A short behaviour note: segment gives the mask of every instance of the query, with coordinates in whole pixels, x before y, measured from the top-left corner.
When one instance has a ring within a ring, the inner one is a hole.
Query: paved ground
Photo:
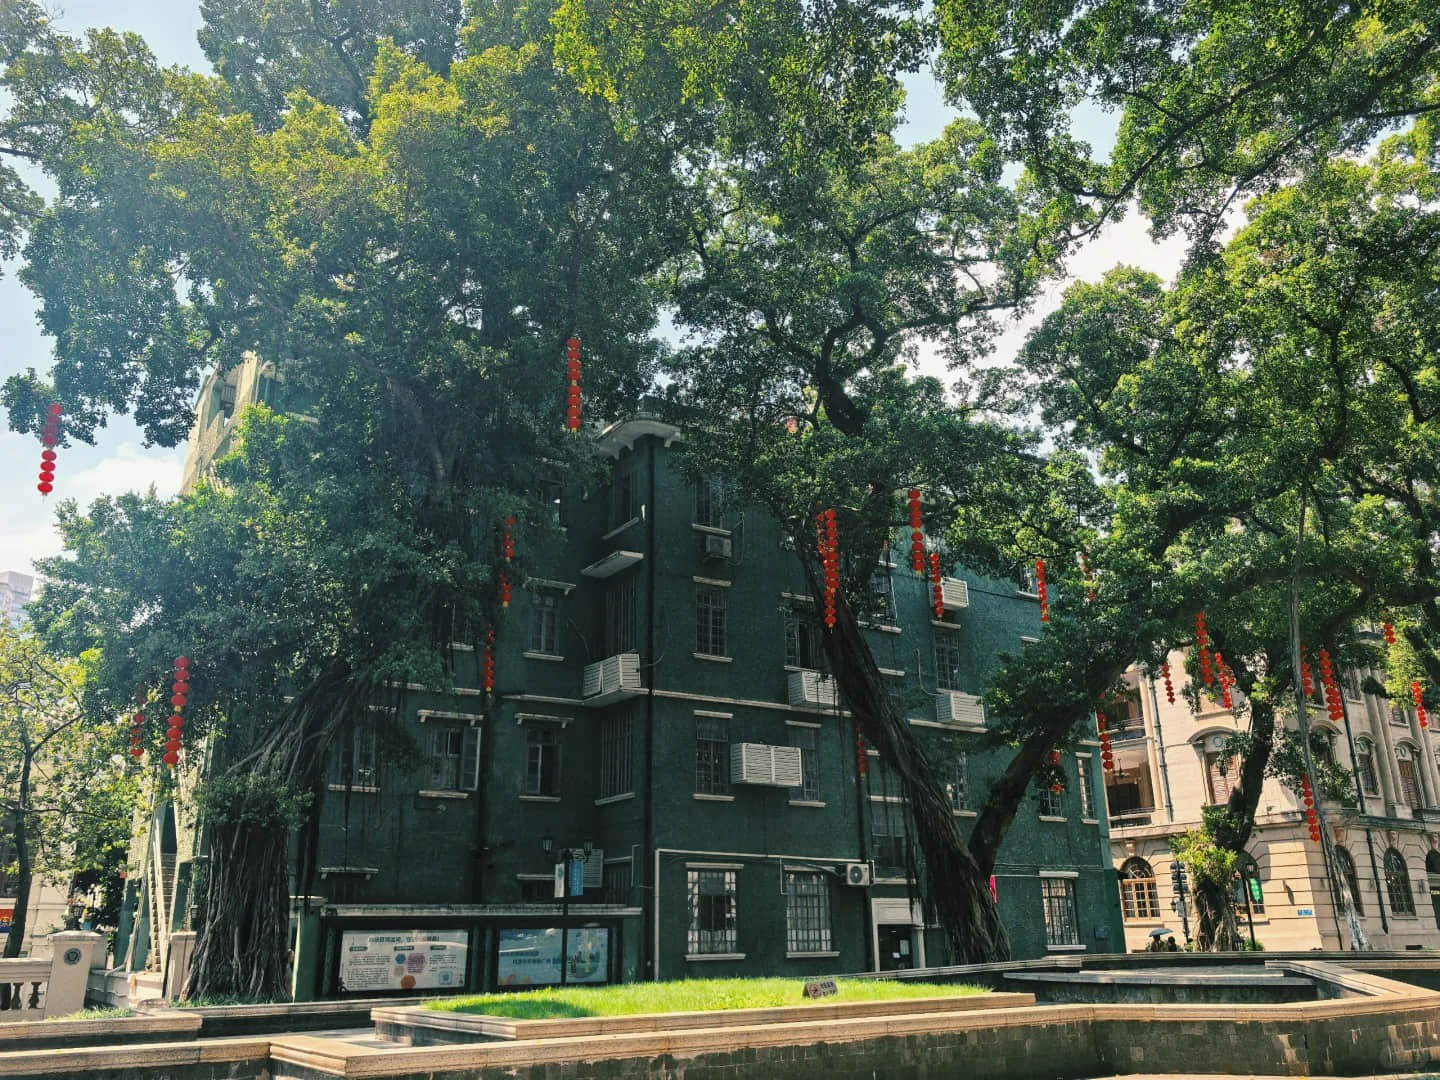
[[[1317,1075],[1297,1077],[1291,1076],[1287,1077],[1257,1074],[1232,1075],[1200,1074],[1178,1071],[1174,1073],[1160,1074],[1128,1074],[1124,1076],[1098,1077],[1092,1080],[1440,1080],[1440,1074],[1429,1073],[1381,1074],[1365,1077],[1341,1078]]]

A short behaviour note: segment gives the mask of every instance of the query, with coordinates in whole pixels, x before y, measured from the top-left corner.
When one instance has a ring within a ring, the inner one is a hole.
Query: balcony
[[[1117,812],[1110,812],[1109,819],[1112,830],[1135,826],[1143,826],[1153,824],[1157,811],[1155,807],[1139,807]]]
[[[631,698],[644,693],[639,667],[639,653],[630,652],[615,655],[598,662],[586,665],[583,675],[582,696],[586,705],[600,707]]]

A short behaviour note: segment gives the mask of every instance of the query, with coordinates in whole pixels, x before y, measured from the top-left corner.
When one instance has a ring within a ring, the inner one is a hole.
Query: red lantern
[[[508,608],[512,598],[512,589],[507,576],[502,571],[498,576],[498,590],[500,603],[502,608]]]
[[[173,768],[178,764],[178,752],[174,750],[168,750],[161,756],[165,764]]]
[[[132,757],[138,760],[144,755],[144,751],[143,747],[136,745],[131,748],[129,752]]]
[[[1196,639],[1200,671],[1204,685],[1208,688],[1213,684],[1214,679],[1205,614],[1203,610],[1195,615]]]
[[[1387,621],[1382,623],[1384,638],[1387,646],[1395,646],[1397,638],[1393,625]]]
[[[171,696],[170,703],[177,709],[182,709],[186,704],[188,699],[183,693],[177,693]]]
[[[923,576],[925,571],[923,544],[923,514],[920,490],[913,488],[908,491],[909,519],[912,535],[912,568],[917,575]]]
[[[507,562],[512,560],[515,552],[514,529],[517,519],[513,516],[508,516],[503,522],[502,545],[502,554]]]
[[[1168,703],[1175,704],[1175,693],[1172,681],[1171,670],[1168,661],[1162,663],[1161,671],[1164,683]]]
[[[189,658],[182,655],[174,660],[174,666],[177,672],[183,669],[189,669],[191,662]]]
[[[1419,681],[1412,680],[1410,686],[1420,727],[1423,729],[1428,727],[1428,720],[1424,703],[1422,686]]]
[[[57,456],[53,448],[58,442],[59,421],[62,408],[59,403],[51,403],[41,436],[42,450],[37,490],[43,495],[47,495],[54,490],[55,464]]]
[[[940,556],[938,552],[933,551],[929,554],[932,600],[934,616],[937,621],[943,621],[945,612],[941,571]]]
[[[1045,563],[1043,559],[1037,558],[1035,562],[1037,595],[1039,599],[1042,624],[1050,621]]]
[[[579,431],[581,424],[581,401],[579,384],[581,380],[581,344],[578,337],[571,336],[566,343],[568,388],[567,393],[567,428],[573,434]]]

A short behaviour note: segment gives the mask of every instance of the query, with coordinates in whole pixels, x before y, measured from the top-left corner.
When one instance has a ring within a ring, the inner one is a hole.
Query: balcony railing
[[[1145,807],[1116,812],[1112,811],[1109,815],[1111,828],[1122,828],[1130,826],[1139,826],[1152,824],[1156,811],[1156,807]]]

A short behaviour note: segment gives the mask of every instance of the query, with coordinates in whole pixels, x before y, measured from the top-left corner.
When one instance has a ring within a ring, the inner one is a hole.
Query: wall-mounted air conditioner
[[[596,705],[637,695],[643,691],[640,675],[638,653],[630,652],[615,655],[598,662],[586,665],[583,675],[582,696],[589,704]]]
[[[731,778],[734,783],[791,788],[801,786],[802,780],[800,748],[756,743],[733,743],[731,747]]]
[[[872,882],[872,872],[870,864],[862,862],[852,862],[844,865],[845,879],[846,885],[854,887],[869,887]]]
[[[704,538],[704,554],[707,559],[722,559],[729,560],[732,556],[733,546],[731,537],[712,534],[706,534]]]
[[[946,577],[941,580],[942,603],[945,610],[952,610],[969,607],[968,584],[964,580]]]
[[[962,692],[941,690],[936,698],[936,716],[939,723],[978,726],[983,726],[985,722],[984,706],[980,697]]]
[[[818,711],[834,709],[839,701],[836,680],[817,671],[805,670],[790,673],[788,679],[788,702],[794,708]]]

